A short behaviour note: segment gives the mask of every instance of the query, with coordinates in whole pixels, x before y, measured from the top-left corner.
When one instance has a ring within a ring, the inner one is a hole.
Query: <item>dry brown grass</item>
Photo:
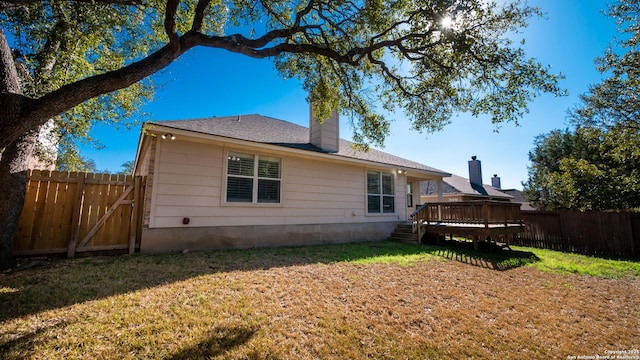
[[[250,258],[219,253],[203,253],[162,257],[126,257],[115,260],[92,259],[56,262],[53,266],[0,275],[0,357],[11,359],[26,358],[150,358],[181,359],[204,358],[256,359],[401,358],[565,358],[569,356],[605,354],[607,350],[632,350],[638,348],[640,336],[640,278],[614,279],[542,272],[532,266],[500,271],[440,258],[415,250],[418,258],[408,264],[386,263],[318,262],[313,254],[289,261],[270,252],[254,251]],[[69,284],[69,277],[77,272],[79,284]],[[53,298],[29,299],[35,295],[45,297],[47,287]]]

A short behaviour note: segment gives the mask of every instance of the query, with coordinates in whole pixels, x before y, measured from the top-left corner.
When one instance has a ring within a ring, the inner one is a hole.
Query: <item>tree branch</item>
[[[323,44],[302,44],[280,43],[267,48],[264,47],[277,38],[285,38],[301,31],[292,31],[288,30],[275,30],[258,39],[249,39],[239,34],[236,34],[222,37],[218,36],[209,36],[199,33],[188,33],[188,39],[185,37],[191,47],[196,46],[202,46],[222,49],[241,54],[255,58],[262,58],[271,57],[286,53],[304,54],[304,53],[320,55],[336,60],[338,62],[348,64],[354,66],[358,65],[358,61],[347,55],[341,54]]]
[[[309,14],[312,9],[315,2],[314,0],[310,0],[305,7],[300,11],[296,13],[296,16],[295,21],[293,27],[299,27],[301,23],[302,18],[308,14]]]
[[[277,38],[285,38],[300,30],[288,29],[272,31],[257,39],[253,40],[237,34],[223,37],[205,35],[197,32],[191,31],[180,37],[177,37],[176,44],[171,43],[145,58],[119,69],[90,77],[63,86],[56,90],[36,99],[27,98],[22,96],[18,100],[26,102],[17,122],[3,125],[8,134],[21,134],[44,123],[49,119],[91,98],[127,87],[155,73],[168,65],[188,50],[196,46],[203,46],[219,48],[257,58],[275,56],[285,52],[294,53],[311,53],[329,57],[339,62],[352,65],[356,64],[353,60],[331,49],[319,45],[309,44],[291,44],[281,43],[269,48],[260,48]],[[10,140],[15,140],[11,135],[0,139],[0,150],[10,144]],[[10,98],[16,100],[16,92],[10,91]],[[171,32],[171,21],[167,27]],[[171,15],[171,9],[166,12]]]
[[[165,18],[164,23],[165,31],[168,37],[170,42],[169,44],[174,51],[179,51],[179,37],[176,31],[176,24],[175,17],[177,12],[177,8],[179,4],[179,0],[167,0],[165,12]]]
[[[18,76],[14,60],[8,43],[3,28],[0,27],[0,93],[7,93],[22,94]]]
[[[204,20],[205,12],[210,3],[211,0],[199,0],[195,10],[194,18],[192,26],[192,31],[199,32],[201,31],[203,22]]]
[[[2,122],[2,128],[11,131],[15,128],[19,128],[20,124],[22,123],[20,113],[24,106],[25,97],[23,95],[19,80],[17,71],[14,60],[3,29],[0,27],[0,113],[5,121]],[[0,158],[1,160],[4,149],[15,141],[23,134],[29,130],[29,128],[19,132],[7,132],[12,136],[4,136],[0,137]]]
[[[180,45],[177,53],[173,46],[169,44],[145,58],[122,68],[102,74],[89,77],[64,86],[37,99],[27,98],[14,93],[0,93],[0,105],[15,103],[20,103],[21,113],[15,117],[16,121],[3,123],[3,134],[9,135],[0,137],[0,149],[6,147],[20,135],[25,133],[34,128],[43,124],[51,118],[72,108],[87,100],[107,93],[125,88],[149,76],[167,66],[182,54],[197,44],[193,43],[192,46]]]

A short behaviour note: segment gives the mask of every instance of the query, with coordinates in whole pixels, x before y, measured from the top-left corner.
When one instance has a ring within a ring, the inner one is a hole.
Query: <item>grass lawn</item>
[[[640,346],[640,262],[601,259],[527,248],[516,248],[511,252],[476,252],[460,247],[421,246],[384,242],[269,249],[199,252],[184,254],[142,255],[45,261],[39,267],[0,274],[0,359],[190,359],[211,358],[248,359],[483,358],[559,358],[604,355],[609,351],[637,350]]]

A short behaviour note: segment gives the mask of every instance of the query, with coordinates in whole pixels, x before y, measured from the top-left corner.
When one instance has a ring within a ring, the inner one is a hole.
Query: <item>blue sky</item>
[[[543,95],[530,104],[530,112],[521,119],[520,126],[505,123],[498,132],[488,117],[475,118],[465,114],[454,117],[451,124],[442,131],[434,134],[422,134],[409,130],[410,126],[400,110],[393,115],[392,134],[387,138],[383,151],[410,159],[467,178],[467,162],[474,154],[481,160],[484,182],[490,184],[490,177],[497,173],[501,178],[503,188],[522,188],[521,182],[527,179],[528,154],[537,135],[568,126],[566,119],[567,111],[578,103],[578,96],[586,92],[590,84],[599,83],[603,76],[595,70],[594,59],[602,54],[616,35],[615,22],[601,13],[606,5],[606,1],[586,0],[530,0],[528,4],[541,7],[546,14],[544,19],[532,19],[528,28],[520,35],[526,39],[525,49],[529,55],[567,76],[560,85],[568,90],[570,96],[558,98],[550,95]],[[170,120],[257,113],[308,126],[308,105],[305,100],[306,94],[296,80],[283,80],[268,59],[259,60],[214,49],[194,49],[153,78],[158,87],[153,101],[143,107],[149,118],[142,120]],[[119,171],[124,161],[134,160],[139,136],[139,128],[124,132],[98,125],[92,132],[105,144],[105,149],[95,150],[88,146],[82,147],[82,154],[95,160],[99,170]],[[346,119],[341,120],[341,138],[350,139],[353,130]]]

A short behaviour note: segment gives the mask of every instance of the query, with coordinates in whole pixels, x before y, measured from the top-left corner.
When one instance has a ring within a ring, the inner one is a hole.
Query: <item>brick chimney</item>
[[[472,156],[472,160],[468,162],[469,172],[469,180],[472,185],[476,185],[482,187],[482,176],[481,163],[477,158],[476,156]]]
[[[493,178],[491,178],[491,183],[492,187],[499,189],[501,189],[501,181],[500,176],[499,178],[497,174],[494,174]]]
[[[310,124],[309,128],[310,138],[310,143],[318,147],[327,152],[339,152],[339,117],[337,111],[334,111],[330,117],[324,120],[322,124],[318,122],[313,113],[311,104],[309,107],[309,114]]]

